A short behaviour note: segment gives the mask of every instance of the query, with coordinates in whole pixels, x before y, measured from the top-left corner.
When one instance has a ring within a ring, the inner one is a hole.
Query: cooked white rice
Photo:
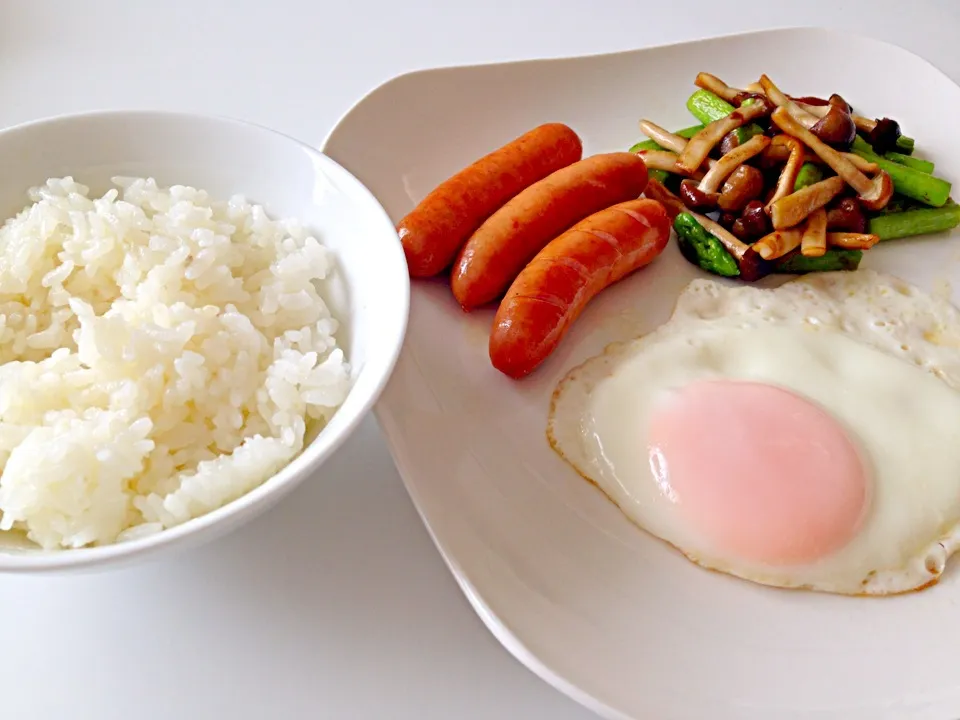
[[[31,204],[0,228],[0,531],[19,530],[45,549],[105,544],[163,530],[213,510],[253,489],[289,462],[302,448],[307,422],[324,425],[349,392],[349,367],[334,338],[338,325],[318,292],[334,268],[332,253],[295,222],[270,220],[263,208],[237,196],[224,203],[193,187],[159,188],[152,179],[113,178],[117,187],[94,199],[87,188],[67,176],[28,191]]]

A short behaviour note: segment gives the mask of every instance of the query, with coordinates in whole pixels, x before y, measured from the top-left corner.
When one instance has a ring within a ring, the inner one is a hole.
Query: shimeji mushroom
[[[879,170],[879,166],[875,163],[865,159],[860,156],[853,153],[840,153],[841,157],[847,160],[857,169],[864,173],[874,173]]]
[[[865,134],[867,142],[872,146],[875,152],[882,153],[897,149],[897,142],[901,136],[901,129],[897,122],[889,118],[885,118],[874,120],[860,116],[853,116],[857,130]]]
[[[793,192],[797,177],[804,160],[806,149],[798,140],[788,135],[778,135],[771,143],[771,149],[774,145],[789,150],[789,155],[781,172],[774,195],[771,198],[767,205],[767,212],[770,213],[773,203],[785,197]]]
[[[790,98],[804,109],[821,118],[829,110],[828,106],[829,102],[820,97],[812,96],[802,96],[800,97],[792,97]]]
[[[669,131],[651,121],[645,119],[640,121],[639,126],[642,132],[649,138],[668,151],[679,154],[681,153],[688,143],[687,139]],[[707,158],[705,164],[708,169],[713,167],[716,162],[713,158]],[[679,172],[677,169],[659,168],[671,172]],[[641,157],[643,152],[660,152],[658,151],[640,151]],[[661,157],[658,161],[665,160],[665,157]]]
[[[841,96],[833,93],[828,102],[827,111],[810,130],[816,136],[830,146],[840,149],[848,149],[855,139],[857,130],[849,110],[849,106]]]
[[[763,259],[769,261],[779,258],[795,249],[801,244],[802,236],[802,230],[797,228],[792,228],[781,230],[775,230],[754,243],[752,247]]]
[[[779,107],[772,113],[772,120],[783,132],[796,138],[806,145],[858,193],[861,202],[868,210],[880,210],[886,205],[893,193],[893,187],[890,176],[885,172],[879,169],[872,179],[863,174],[854,164],[839,152],[824,143],[798,122],[783,108]]]
[[[717,206],[726,213],[733,213],[742,211],[748,203],[761,195],[764,190],[764,177],[762,172],[753,166],[742,164],[727,178],[722,187],[717,202]],[[736,221],[736,215],[733,220],[730,224]]]
[[[761,159],[761,165],[765,168],[771,168],[788,161],[790,157],[792,149],[792,145],[779,140],[784,135],[780,134],[773,137],[773,141],[764,153]],[[804,148],[803,162],[810,162],[818,164],[823,164],[821,160],[815,155]]]
[[[765,211],[763,203],[757,200],[753,200],[746,205],[740,217],[733,223],[732,232],[738,237],[744,240],[755,240],[767,234],[771,230],[769,218]]]
[[[760,79],[760,84],[765,95],[775,105],[779,108],[782,108],[806,128],[811,128],[819,122],[820,118],[799,106],[797,103],[792,100],[777,87],[768,76],[764,74]]]
[[[787,145],[777,143],[776,139],[781,136],[775,136],[774,141],[765,152],[762,159],[764,167],[771,167],[787,161],[790,155],[790,149]],[[878,169],[878,165],[854,153],[843,152],[839,154],[849,161],[860,171],[866,173],[875,173]],[[825,164],[823,160],[805,148],[803,162],[810,162],[820,165]]]
[[[722,139],[729,132],[769,113],[771,108],[765,101],[760,100],[749,105],[743,106],[728,115],[709,124],[692,137],[679,156],[678,165],[688,174],[699,168],[712,150]]]
[[[695,85],[700,88],[711,92],[728,102],[738,107],[746,97],[756,94],[730,87],[719,78],[709,73],[702,72],[697,75],[695,81]]]
[[[871,119],[853,113],[848,103],[844,103],[840,106],[849,116],[855,130],[864,134],[868,143],[873,147],[875,152],[881,153],[891,150],[896,150],[901,134],[900,126],[896,121],[889,118]],[[804,97],[806,98],[793,98],[794,102],[803,110],[820,118],[824,118],[831,110],[831,103],[817,98]],[[854,142],[851,136],[850,143]],[[832,96],[831,101],[837,96]]]
[[[870,248],[879,242],[879,236],[874,234],[842,232],[829,232],[827,235],[827,242],[830,246],[845,249],[852,249],[865,250]]]
[[[699,180],[703,175],[702,171],[696,170],[693,172],[688,172],[678,165],[679,156],[674,152],[667,150],[645,150],[635,153],[643,159],[648,169],[660,170],[692,178]]]
[[[849,104],[839,94],[832,94],[827,102],[817,98],[793,98],[794,103],[804,111],[819,118],[818,122],[809,129],[823,141],[838,148],[847,148],[853,143],[857,130],[857,126]],[[815,105],[810,101],[816,101]]]
[[[842,192],[845,186],[844,180],[837,175],[800,189],[772,203],[768,207],[773,229],[778,230],[793,227],[800,223],[816,210],[825,206],[838,195]]]
[[[843,231],[857,233],[865,233],[868,225],[867,218],[859,204],[855,199],[847,197],[840,200],[835,207],[827,209],[827,226],[830,231]]]
[[[803,126],[824,142],[839,149],[849,148],[855,138],[857,129],[850,111],[850,107],[842,97],[836,94],[832,95],[825,105],[814,105],[796,101],[785,94],[764,74],[760,81],[765,95],[776,105],[783,108]]]
[[[729,86],[719,78],[709,73],[700,72],[695,79],[695,85],[716,95],[734,106],[739,107],[749,99],[763,98],[764,94],[762,87],[758,83],[754,83],[742,90]]]
[[[756,135],[748,141],[720,158],[706,173],[697,185],[692,180],[684,180],[681,184],[681,197],[686,204],[691,207],[706,209],[712,209],[716,207],[719,197],[721,183],[742,164],[760,153],[772,142],[768,136]]]
[[[644,191],[644,195],[648,198],[660,202],[664,207],[671,221],[675,219],[678,214],[690,211],[688,209],[678,197],[671,192],[656,179],[650,179]]]
[[[802,232],[801,243],[801,254],[807,257],[819,257],[825,254],[827,249],[827,211],[821,208],[812,213],[808,218]]]
[[[669,131],[649,120],[644,119],[639,122],[640,130],[649,138],[665,149],[677,153],[682,152],[689,140]]]

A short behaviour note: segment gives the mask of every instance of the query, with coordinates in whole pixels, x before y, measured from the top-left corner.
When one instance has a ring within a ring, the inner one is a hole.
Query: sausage
[[[671,224],[663,204],[651,199],[640,199],[625,202],[591,215],[546,245],[512,283],[496,314],[489,342],[489,354],[493,366],[510,377],[519,379],[530,373],[550,355],[589,301],[605,288],[655,259],[665,247],[670,235]]]
[[[518,193],[557,170],[579,160],[582,155],[582,144],[576,133],[564,124],[552,123],[539,126],[483,157],[442,183],[425,197],[396,227],[405,253],[409,272],[412,277],[427,277],[435,275],[448,268],[467,238],[493,213]]]
[[[574,224],[595,212],[620,202],[639,197],[647,184],[647,167],[636,153],[617,152],[589,157],[559,170],[522,191],[493,214],[476,230],[463,247],[454,263],[451,278],[452,292],[464,310],[469,310],[501,296],[525,265],[549,242]]]

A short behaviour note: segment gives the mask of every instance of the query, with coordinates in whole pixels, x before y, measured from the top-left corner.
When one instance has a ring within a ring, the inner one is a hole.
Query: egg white
[[[681,295],[670,321],[638,340],[616,345],[572,370],[556,387],[546,432],[553,448],[584,476],[597,484],[635,524],[670,544],[700,565],[763,584],[846,594],[892,594],[929,586],[939,578],[949,557],[960,545],[960,391],[960,312],[946,301],[926,294],[896,278],[870,271],[807,276],[774,289],[729,285],[720,281],[694,280]],[[871,500],[859,533],[841,549],[815,563],[775,567],[750,562],[718,552],[678,511],[674,501],[659,488],[649,468],[645,435],[650,411],[665,392],[708,377],[763,381],[791,390],[822,407],[844,426],[864,457],[871,480]]]

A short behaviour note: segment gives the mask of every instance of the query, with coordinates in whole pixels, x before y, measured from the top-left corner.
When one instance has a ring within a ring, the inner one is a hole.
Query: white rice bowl
[[[160,189],[152,179],[114,178],[116,187],[97,199],[67,176],[29,191],[30,205],[0,228],[0,531],[19,531],[46,550],[102,545],[155,533],[216,509],[255,488],[292,460],[302,450],[307,424],[323,427],[350,391],[350,368],[335,338],[338,327],[321,295],[335,267],[332,253],[294,221],[272,221],[262,208],[238,196],[218,202],[202,190],[181,186]]]

